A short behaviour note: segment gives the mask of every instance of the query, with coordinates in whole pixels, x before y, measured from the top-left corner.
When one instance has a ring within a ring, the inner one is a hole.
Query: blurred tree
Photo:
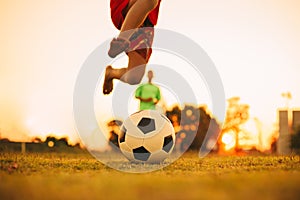
[[[42,139],[38,137],[34,137],[31,141],[31,142],[36,143],[42,143]]]
[[[174,106],[171,110],[167,110],[166,113],[167,118],[170,120],[174,127],[175,131],[175,132],[179,132],[181,130],[180,126],[181,116],[181,110],[178,105]]]
[[[208,135],[209,139],[208,141],[211,140],[217,141],[216,140],[220,131],[219,125],[216,120],[209,115],[205,107],[199,107],[199,117],[197,117],[199,121],[199,123],[195,122],[195,124],[197,127],[195,139],[193,141],[190,147],[189,148],[190,150],[194,150],[199,151],[200,147],[204,145],[204,148],[209,148],[208,145],[209,144],[204,144],[204,140],[207,135]]]
[[[244,124],[249,118],[249,105],[240,103],[240,98],[238,97],[233,97],[229,99],[228,100],[228,107],[226,113],[225,122],[224,122],[222,130],[222,134],[223,134],[227,132],[232,131],[235,133],[235,150],[238,151],[240,150],[239,143],[239,134],[241,130],[240,125]],[[222,138],[221,136],[220,139]]]
[[[46,142],[42,143],[43,147],[44,148],[54,152],[61,151],[63,152],[68,150],[69,146],[70,147],[68,143],[68,138],[62,137],[64,138],[57,138],[53,136],[48,136],[45,141]]]
[[[207,146],[207,144],[203,144],[206,135],[209,135],[210,139],[216,140],[220,130],[219,125],[216,120],[209,115],[205,107],[199,107],[191,105],[185,105],[182,112],[178,106],[173,107],[173,109],[167,111],[167,116],[172,122],[176,132],[177,143],[179,143],[181,151],[191,150],[192,151],[199,151],[200,147],[203,145]],[[178,126],[178,128],[175,127]]]

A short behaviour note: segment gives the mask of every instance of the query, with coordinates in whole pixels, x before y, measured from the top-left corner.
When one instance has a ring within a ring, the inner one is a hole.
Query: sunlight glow
[[[36,120],[32,117],[28,117],[26,120],[25,125],[26,123],[27,128],[29,128],[29,129],[33,127],[35,123]]]
[[[48,147],[50,147],[50,148],[54,147],[54,142],[53,141],[49,141],[48,143]]]
[[[227,151],[235,147],[235,133],[231,131],[231,132],[224,133],[221,140],[225,145],[225,148],[223,148]]]

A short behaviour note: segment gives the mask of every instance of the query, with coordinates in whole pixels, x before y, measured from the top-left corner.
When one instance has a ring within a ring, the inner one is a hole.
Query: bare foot
[[[110,94],[113,89],[113,78],[111,76],[112,67],[111,66],[107,66],[106,69],[105,73],[105,77],[103,87],[103,94],[107,95]]]

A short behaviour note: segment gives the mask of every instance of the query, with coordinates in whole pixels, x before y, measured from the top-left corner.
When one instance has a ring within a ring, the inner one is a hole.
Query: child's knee
[[[127,78],[127,83],[131,85],[136,85],[140,83],[142,79],[142,77],[140,76],[130,76],[128,77]]]

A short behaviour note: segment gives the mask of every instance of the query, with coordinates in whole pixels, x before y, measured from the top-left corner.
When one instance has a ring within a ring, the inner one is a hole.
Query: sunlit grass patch
[[[123,199],[298,199],[300,195],[299,189],[300,179],[300,156],[245,156],[241,157],[235,156],[228,157],[210,156],[201,159],[195,154],[186,154],[170,165],[154,172],[141,174],[135,174],[120,172],[106,166],[88,154],[59,154],[55,153],[35,154],[11,154],[1,153],[0,158],[0,199]]]

